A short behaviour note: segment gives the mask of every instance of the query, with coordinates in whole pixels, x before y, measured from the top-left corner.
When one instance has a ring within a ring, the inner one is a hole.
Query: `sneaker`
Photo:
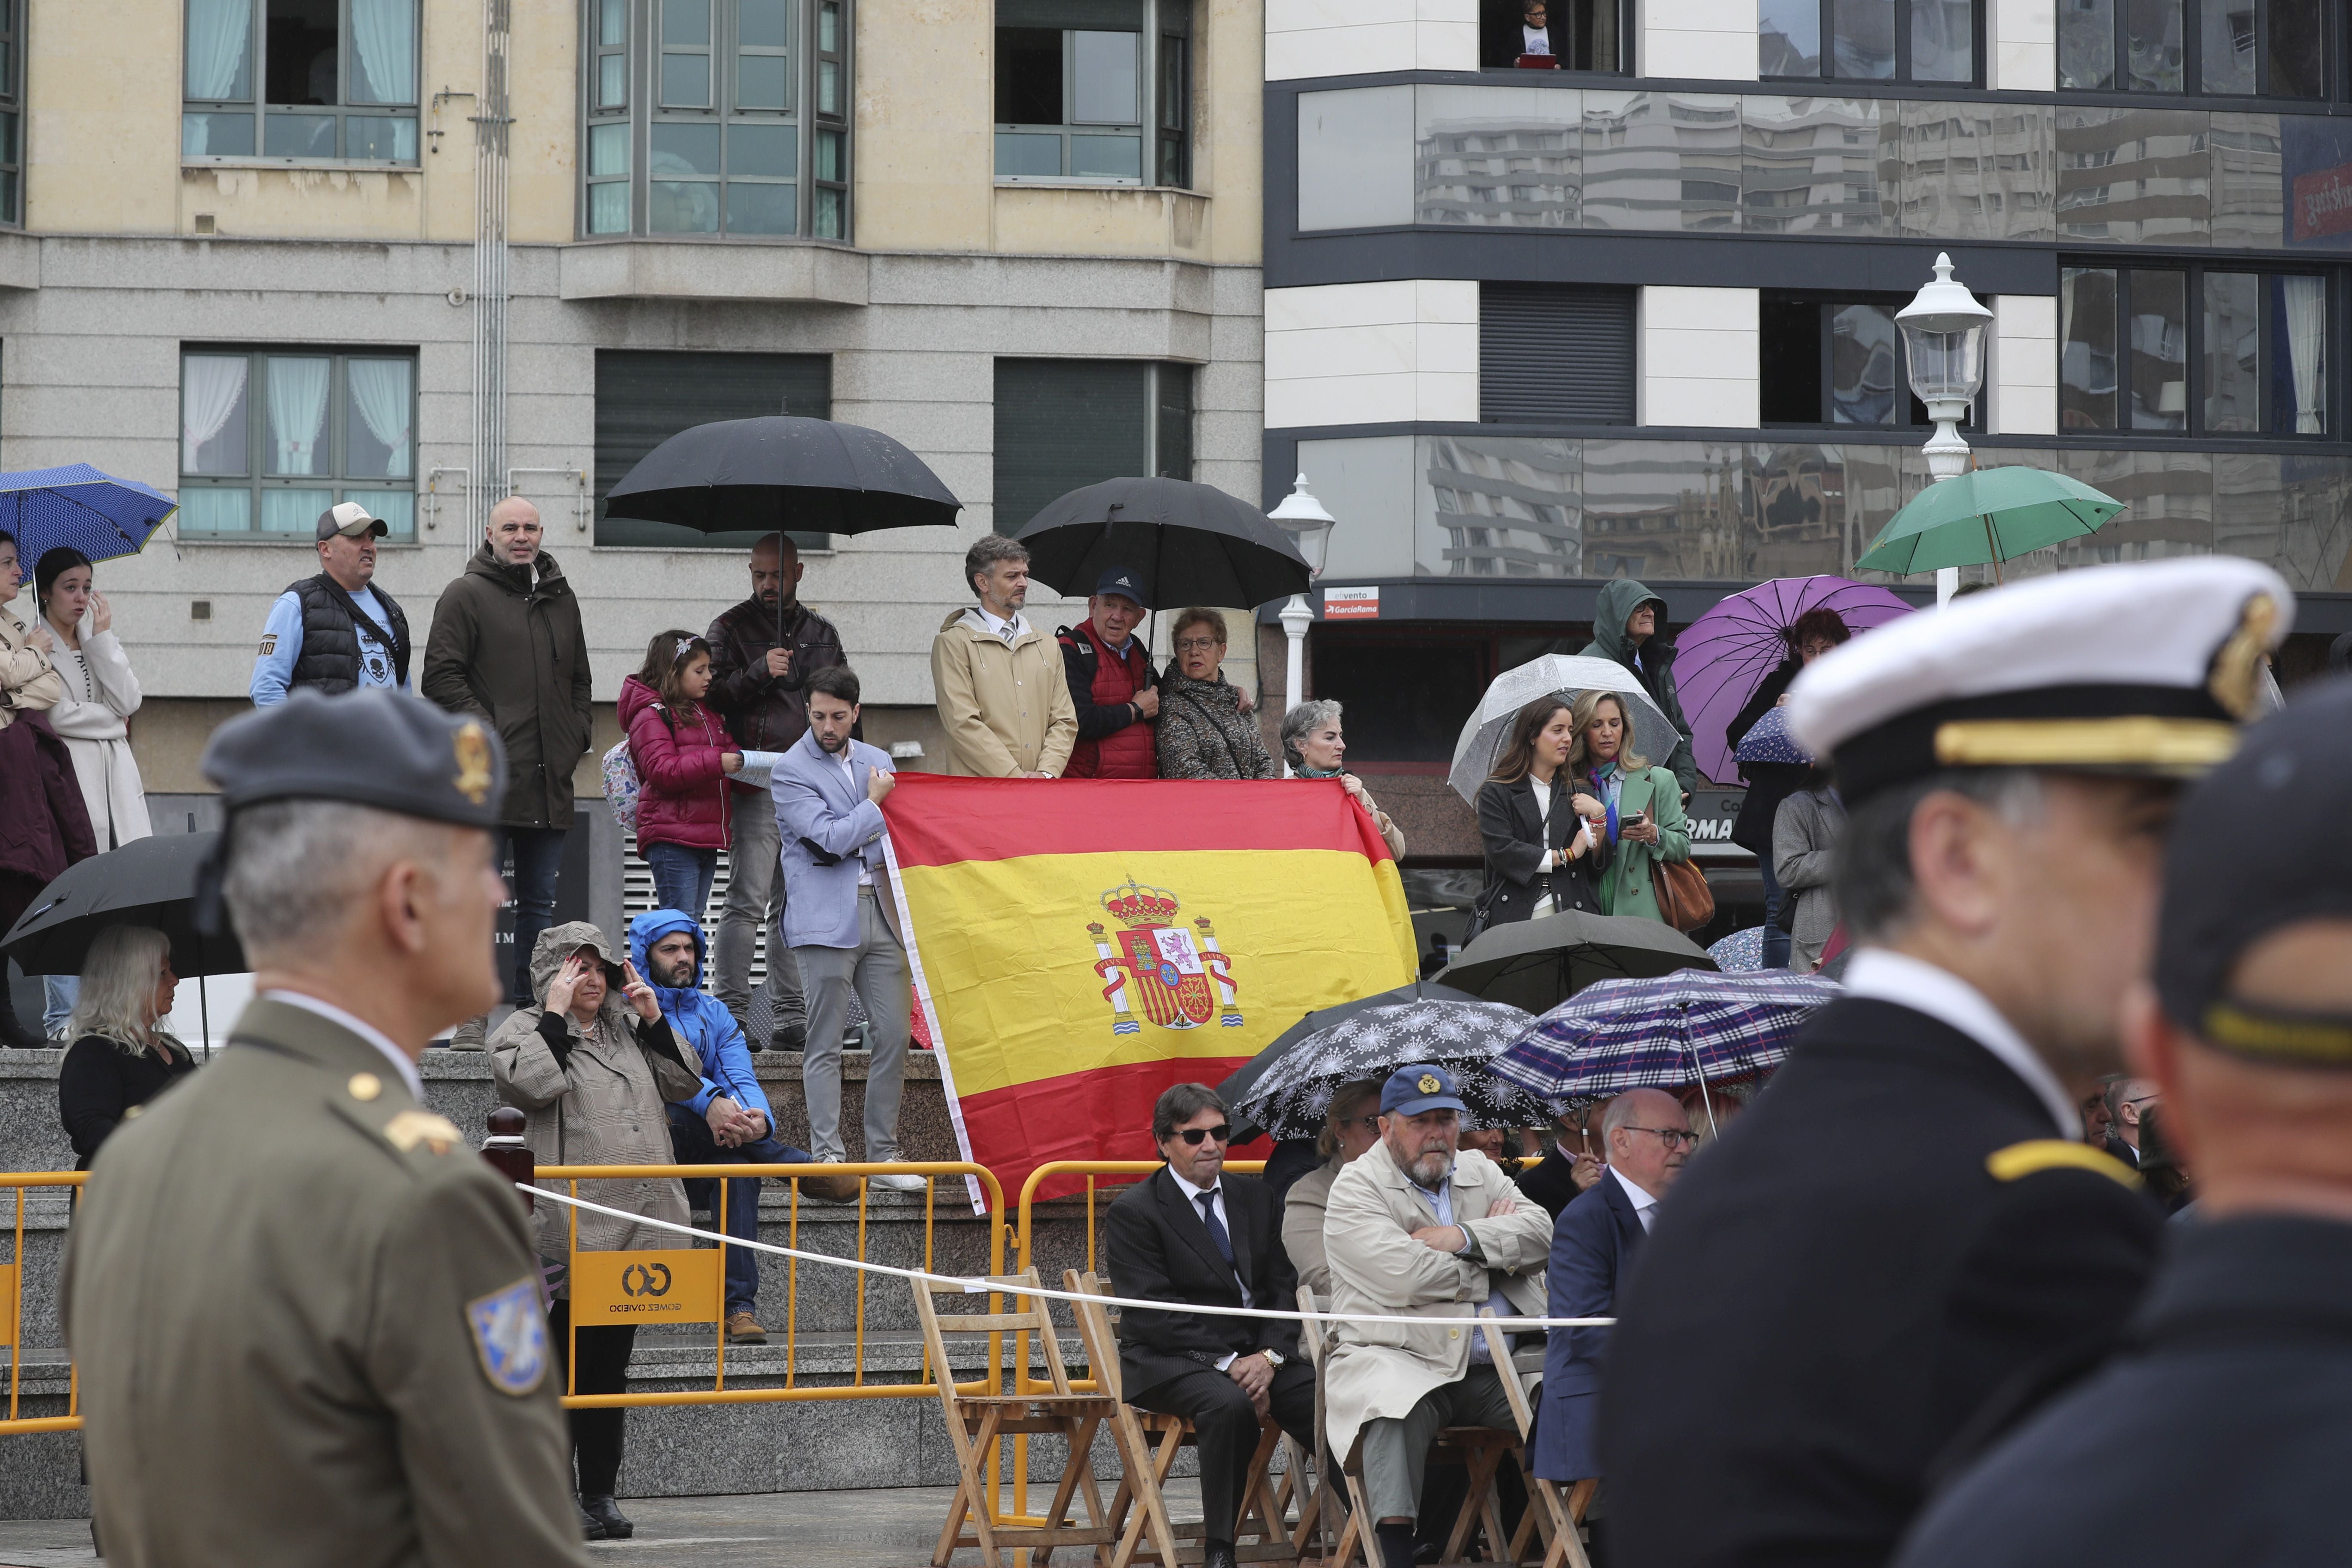
[[[802,1189],[810,1196],[820,1201],[841,1203],[855,1203],[862,1191],[860,1178],[845,1173],[806,1177],[802,1179]],[[839,1164],[845,1163],[841,1154],[822,1156],[819,1163],[828,1164]]]
[[[763,1344],[767,1342],[766,1332],[752,1312],[747,1310],[735,1310],[728,1316],[725,1327],[728,1340],[730,1344]]]
[[[929,1185],[929,1178],[912,1173],[891,1173],[872,1174],[866,1178],[869,1185],[895,1190],[911,1192],[924,1192]]]
[[[488,1016],[485,1014],[469,1019],[459,1025],[448,1041],[448,1049],[479,1051],[486,1049],[488,1028]]]

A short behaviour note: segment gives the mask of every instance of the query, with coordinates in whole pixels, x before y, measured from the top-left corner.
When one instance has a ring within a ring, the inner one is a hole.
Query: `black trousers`
[[[572,1409],[567,1414],[577,1472],[580,1497],[613,1496],[624,1451],[625,1410],[621,1408]],[[577,1331],[579,1364],[573,1391],[582,1394],[616,1394],[625,1392],[625,1373],[634,1346],[635,1325],[584,1327]],[[557,1298],[549,1318],[560,1381],[567,1376],[566,1364],[571,1346],[568,1298]]]
[[[1127,1396],[1129,1403],[1142,1409],[1181,1416],[1192,1423],[1198,1439],[1204,1531],[1209,1540],[1234,1542],[1250,1462],[1259,1439],[1260,1422],[1246,1393],[1225,1373],[1204,1367]],[[1268,1392],[1271,1413],[1278,1424],[1312,1453],[1314,1449],[1314,1371],[1301,1357],[1293,1357],[1276,1370]]]

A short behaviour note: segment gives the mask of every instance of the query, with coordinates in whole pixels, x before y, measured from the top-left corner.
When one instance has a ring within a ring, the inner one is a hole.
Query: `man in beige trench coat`
[[[1327,1377],[1327,1433],[1334,1455],[1348,1455],[1361,1434],[1365,1489],[1381,1543],[1381,1568],[1412,1568],[1424,1462],[1436,1433],[1444,1426],[1481,1425],[1516,1433],[1508,1401],[1473,1321],[1491,1299],[1498,1315],[1543,1316],[1547,1301],[1543,1272],[1553,1229],[1549,1214],[1518,1193],[1500,1169],[1477,1152],[1457,1152],[1462,1102],[1454,1075],[1435,1066],[1409,1065],[1391,1076],[1381,1090],[1381,1142],[1341,1171],[1331,1187],[1325,1227],[1338,1335]],[[1356,1321],[1365,1315],[1427,1317],[1426,1326]]]

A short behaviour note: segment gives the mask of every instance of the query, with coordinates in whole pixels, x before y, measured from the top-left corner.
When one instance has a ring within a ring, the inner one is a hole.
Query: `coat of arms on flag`
[[[1098,954],[1095,973],[1108,983],[1102,992],[1113,1013],[1112,1034],[1135,1034],[1141,1029],[1136,1012],[1161,1029],[1199,1028],[1216,1016],[1224,1027],[1241,1027],[1245,1020],[1237,1006],[1232,959],[1219,949],[1211,921],[1202,915],[1186,926],[1173,923],[1182,906],[1169,889],[1141,887],[1131,876],[1124,885],[1103,893],[1101,908],[1126,927],[1113,938],[1099,921],[1087,927]]]

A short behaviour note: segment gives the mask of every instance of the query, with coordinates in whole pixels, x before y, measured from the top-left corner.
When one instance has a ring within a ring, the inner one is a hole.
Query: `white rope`
[[[1434,1322],[1458,1322],[1465,1320],[1428,1317],[1302,1312],[1271,1309],[1220,1307],[1097,1295],[1004,1284],[985,1277],[949,1276],[817,1253],[733,1237],[653,1218],[549,1191],[546,1187],[517,1183],[518,1189],[532,1196],[702,1240],[710,1240],[796,1259],[908,1279],[960,1287],[966,1294],[999,1292],[1066,1301],[1249,1319],[1279,1319],[1307,1322],[1335,1321],[1427,1326]],[[1508,1331],[1537,1328],[1613,1326],[1614,1317],[1541,1318],[1514,1317],[1495,1319]]]

